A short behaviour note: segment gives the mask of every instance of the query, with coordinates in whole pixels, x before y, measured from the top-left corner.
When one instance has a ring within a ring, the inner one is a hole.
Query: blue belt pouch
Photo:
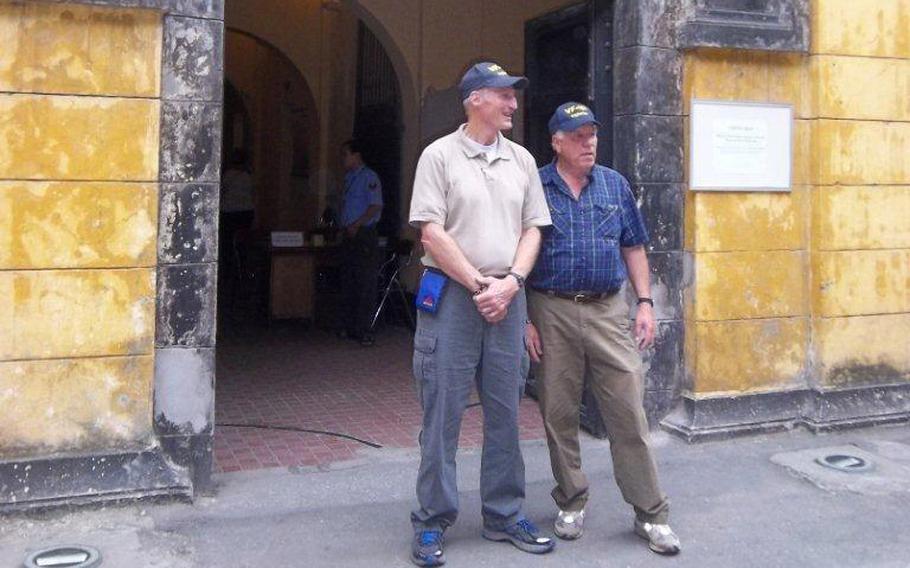
[[[428,313],[435,314],[438,310],[444,291],[448,281],[448,277],[438,271],[426,269],[421,277],[419,289],[415,300],[416,308]]]

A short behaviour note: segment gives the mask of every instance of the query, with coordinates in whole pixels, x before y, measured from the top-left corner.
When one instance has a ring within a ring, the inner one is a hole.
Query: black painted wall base
[[[101,502],[113,500],[163,496],[191,497],[193,492],[191,480],[187,469],[175,464],[159,449],[77,457],[63,457],[33,460],[0,462],[0,513],[30,509]]]
[[[736,436],[787,430],[800,426],[805,427],[814,432],[820,432],[899,422],[910,422],[910,384],[898,384],[827,390],[815,389],[745,395],[741,396],[697,399],[685,396],[676,409],[660,423],[663,429],[690,442],[724,439]]]
[[[187,436],[164,436],[159,438],[159,442],[171,461],[179,467],[184,468],[192,485],[192,491],[194,495],[211,495],[214,491],[214,484],[212,479],[213,461],[213,436],[209,434]]]

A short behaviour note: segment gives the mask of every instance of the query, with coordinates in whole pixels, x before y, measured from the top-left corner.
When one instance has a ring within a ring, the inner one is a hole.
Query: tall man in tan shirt
[[[484,538],[507,542],[527,552],[544,553],[553,549],[555,542],[539,535],[535,526],[522,515],[525,486],[524,466],[519,446],[518,407],[525,380],[520,373],[526,304],[522,286],[535,261],[540,243],[540,227],[551,223],[534,159],[523,147],[505,138],[500,131],[512,129],[512,117],[517,107],[516,90],[527,86],[527,78],[510,76],[495,63],[485,62],[472,66],[459,83],[468,121],[455,132],[437,140],[425,149],[417,165],[409,222],[420,230],[428,273],[422,278],[414,356],[414,371],[424,418],[420,437],[421,459],[416,490],[419,506],[410,516],[415,532],[411,552],[412,562],[423,567],[443,565],[442,535],[458,516],[455,458],[461,422],[472,389],[477,387],[484,416],[484,441],[480,480]]]

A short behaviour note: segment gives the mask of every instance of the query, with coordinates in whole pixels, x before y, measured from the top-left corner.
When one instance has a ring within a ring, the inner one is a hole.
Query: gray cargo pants
[[[443,530],[456,521],[458,510],[455,459],[462,417],[472,389],[476,384],[484,417],[484,435],[480,487],[484,525],[497,531],[519,520],[525,492],[524,464],[519,446],[518,409],[525,378],[521,372],[526,301],[522,290],[515,296],[503,321],[490,325],[480,315],[468,290],[450,279],[436,315],[418,311],[418,317],[413,364],[418,396],[424,412],[420,440],[421,457],[416,490],[419,507],[410,515],[415,531],[429,529]]]

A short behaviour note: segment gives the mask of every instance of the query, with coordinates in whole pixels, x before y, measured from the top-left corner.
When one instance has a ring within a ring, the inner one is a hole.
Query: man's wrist
[[[642,297],[638,297],[637,301],[637,305],[640,306],[644,304],[648,305],[653,308],[654,304],[653,299],[649,297],[644,296]]]
[[[525,284],[525,277],[518,273],[511,270],[507,275],[512,277],[518,285],[518,288],[523,288]]]

